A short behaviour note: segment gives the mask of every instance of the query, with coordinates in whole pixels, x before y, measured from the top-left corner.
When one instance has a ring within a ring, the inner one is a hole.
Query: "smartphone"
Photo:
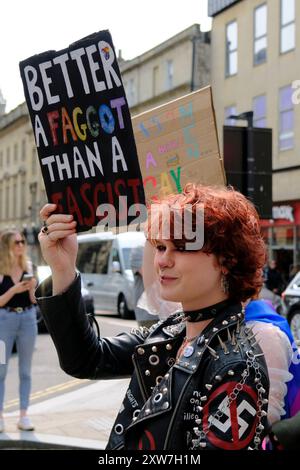
[[[22,281],[29,281],[33,278],[33,274],[29,274],[27,273],[22,276]]]

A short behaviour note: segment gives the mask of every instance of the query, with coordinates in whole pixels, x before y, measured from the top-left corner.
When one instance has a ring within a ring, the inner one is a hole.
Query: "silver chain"
[[[249,450],[259,450],[259,446],[261,442],[261,434],[265,427],[260,423],[265,413],[262,408],[264,404],[263,394],[265,391],[262,385],[261,380],[262,377],[259,369],[259,365],[256,360],[255,356],[251,350],[246,353],[248,357],[246,361],[246,367],[242,373],[242,378],[235,386],[233,390],[228,397],[228,399],[224,404],[222,408],[217,410],[215,414],[211,418],[205,430],[194,428],[194,430],[198,438],[191,441],[193,445],[192,450],[197,448],[206,446],[206,437],[211,427],[215,420],[219,420],[224,415],[224,411],[230,407],[234,400],[236,400],[239,394],[243,389],[247,378],[249,377],[251,368],[255,370],[255,382],[258,395],[258,400],[257,402],[258,410],[257,414],[258,418],[255,435],[253,439],[254,443],[254,449],[249,447]]]

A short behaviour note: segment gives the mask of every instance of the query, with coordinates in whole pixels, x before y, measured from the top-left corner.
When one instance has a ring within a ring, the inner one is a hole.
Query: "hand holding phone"
[[[23,274],[21,281],[29,281],[34,277],[33,274],[32,274],[27,273]]]

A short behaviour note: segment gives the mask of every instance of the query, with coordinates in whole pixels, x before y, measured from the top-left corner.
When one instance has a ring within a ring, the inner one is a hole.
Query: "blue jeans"
[[[27,410],[29,403],[29,399],[31,388],[31,369],[32,359],[37,332],[36,313],[36,309],[33,305],[33,307],[20,313],[11,312],[4,308],[0,308],[0,339],[2,348],[2,352],[5,351],[5,364],[3,364],[4,360],[0,361],[0,412],[3,408],[5,387],[5,380],[9,361],[12,351],[14,342],[16,341],[18,354],[19,376],[19,384],[20,410]]]

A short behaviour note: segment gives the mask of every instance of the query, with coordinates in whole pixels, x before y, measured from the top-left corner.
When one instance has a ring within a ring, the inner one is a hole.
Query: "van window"
[[[120,260],[118,251],[115,247],[112,252],[112,262],[116,261],[120,263]]]
[[[123,248],[122,251],[124,262],[125,269],[131,269],[131,262],[130,264],[131,254],[132,248],[130,248],[126,247],[128,248]]]
[[[103,241],[99,241],[88,243],[80,243],[79,245],[77,261],[77,266],[80,272],[85,273],[91,273],[106,274],[108,271],[108,264],[109,256],[112,244],[112,240],[107,240]]]

